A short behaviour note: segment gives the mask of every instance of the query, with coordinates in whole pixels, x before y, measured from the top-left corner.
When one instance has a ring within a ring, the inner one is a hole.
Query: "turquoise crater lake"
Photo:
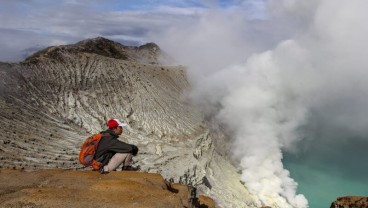
[[[308,200],[310,208],[319,208],[330,207],[331,203],[339,196],[368,196],[368,139],[355,139],[338,140],[339,142],[328,140],[319,141],[315,140],[308,140],[300,142],[299,146],[304,147],[295,153],[286,153],[283,160],[285,168],[290,171],[291,175],[298,183],[298,193],[303,194]]]

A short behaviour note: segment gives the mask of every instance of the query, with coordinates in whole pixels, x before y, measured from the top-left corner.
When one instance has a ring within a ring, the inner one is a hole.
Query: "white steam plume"
[[[368,102],[362,95],[368,95],[368,84],[365,80],[368,74],[368,61],[366,57],[368,50],[368,16],[364,9],[368,7],[368,1],[362,0],[347,1],[342,0],[304,1],[287,0],[283,1],[268,1],[263,20],[249,21],[239,10],[210,12],[202,15],[198,22],[185,25],[187,33],[182,32],[183,25],[170,28],[162,37],[158,43],[178,60],[188,66],[195,86],[193,97],[211,113],[216,113],[216,118],[233,133],[233,155],[237,160],[242,171],[241,179],[249,190],[258,196],[262,204],[267,203],[269,198],[284,197],[292,207],[303,208],[309,205],[303,195],[296,194],[297,183],[291,178],[288,171],[284,169],[282,162],[282,151],[297,151],[297,143],[303,136],[298,130],[308,123],[313,112],[323,112],[319,116],[330,122],[345,126],[352,131],[366,133],[365,127],[368,121],[358,115],[364,112]]]
[[[206,89],[206,91],[198,90],[195,95],[205,97],[215,94],[221,98],[212,100],[214,105],[218,102],[222,106],[218,113],[216,118],[234,132],[233,156],[240,159],[239,165],[242,170],[241,180],[245,182],[248,189],[259,197],[262,204],[267,204],[272,199],[276,199],[281,196],[287,199],[288,203],[295,207],[307,207],[307,201],[303,195],[296,195],[297,184],[289,175],[288,171],[283,168],[281,148],[290,148],[300,137],[296,131],[297,127],[305,122],[307,110],[303,103],[303,99],[285,80],[282,70],[286,67],[293,68],[296,60],[300,61],[304,55],[302,50],[297,47],[293,41],[285,41],[273,51],[269,51],[250,57],[246,64],[225,69],[206,78],[199,89]],[[215,88],[208,88],[204,86],[215,86],[222,88],[222,90],[211,91]],[[289,63],[287,66],[278,63]]]

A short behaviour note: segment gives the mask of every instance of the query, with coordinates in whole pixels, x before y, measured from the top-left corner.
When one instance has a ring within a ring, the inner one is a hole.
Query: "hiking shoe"
[[[109,172],[104,170],[104,166],[102,166],[101,168],[100,166],[99,173],[102,174],[108,174]]]
[[[140,170],[140,166],[139,165],[135,167],[131,166],[124,166],[122,167],[122,171],[139,171]]]

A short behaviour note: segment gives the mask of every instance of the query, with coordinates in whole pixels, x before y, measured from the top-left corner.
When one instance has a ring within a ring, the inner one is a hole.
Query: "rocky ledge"
[[[356,196],[346,196],[342,197],[338,197],[336,201],[335,201],[331,204],[330,208],[367,208],[368,206],[368,197]]]
[[[161,175],[152,173],[116,171],[106,175],[102,175],[94,171],[53,170],[24,171],[4,169],[0,171],[0,207],[8,208],[21,207],[37,208],[44,207],[64,208],[65,207],[108,207],[112,208],[117,207],[159,207],[163,208],[190,207],[203,207],[214,208],[215,206],[211,198],[204,196],[195,197],[193,193],[194,189],[190,187],[178,184],[165,182]]]

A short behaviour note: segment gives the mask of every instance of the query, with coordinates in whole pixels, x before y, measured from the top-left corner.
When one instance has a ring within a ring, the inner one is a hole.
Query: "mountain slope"
[[[79,42],[73,45],[49,47],[16,64],[0,63],[0,159],[2,168],[31,169],[57,168],[70,169],[83,169],[77,159],[82,142],[90,135],[105,129],[107,119],[117,118],[129,123],[120,139],[137,145],[141,151],[136,159],[144,171],[161,174],[166,180],[197,186],[199,191],[213,197],[221,207],[259,207],[263,205],[256,196],[252,196],[240,182],[237,171],[224,156],[218,153],[214,144],[226,143],[220,131],[216,133],[210,131],[200,111],[188,102],[185,95],[190,88],[184,67],[159,65],[162,53],[157,45],[149,44],[138,47],[130,47],[102,38],[97,38]],[[283,198],[270,198],[267,205],[285,208],[289,207]]]

